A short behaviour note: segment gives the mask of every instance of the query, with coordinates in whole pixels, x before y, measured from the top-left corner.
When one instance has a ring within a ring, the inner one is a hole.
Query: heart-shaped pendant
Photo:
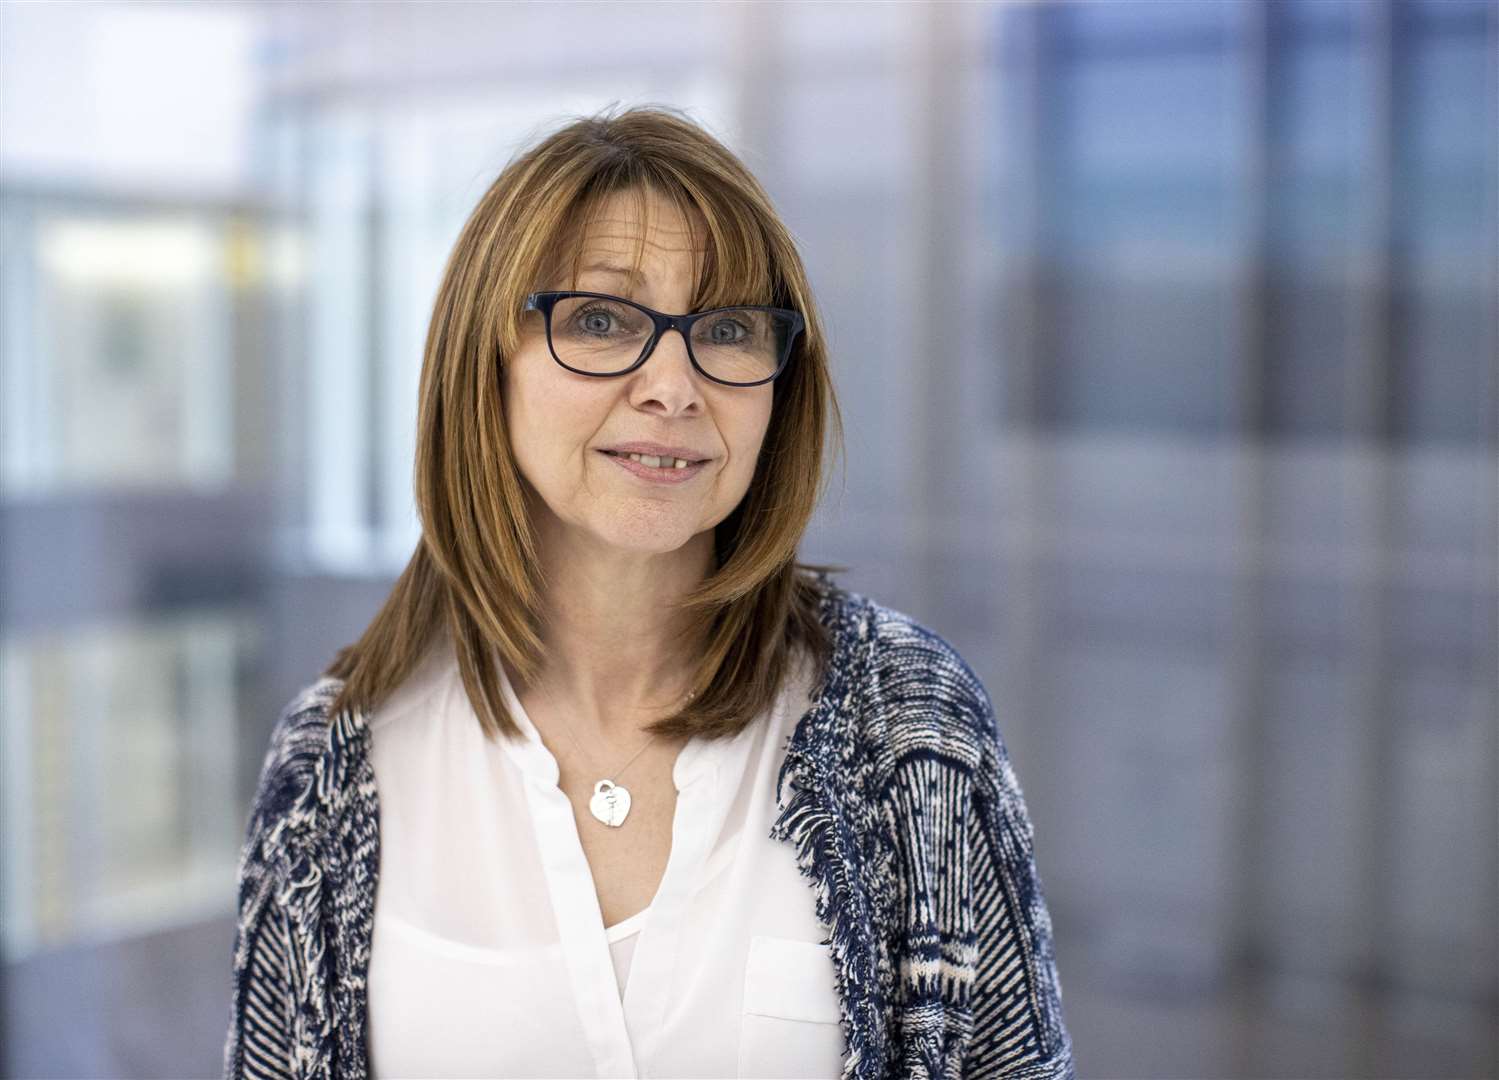
[[[611,827],[618,827],[623,823],[630,810],[631,798],[627,789],[606,779],[596,783],[594,793],[589,802],[590,811],[597,820]]]

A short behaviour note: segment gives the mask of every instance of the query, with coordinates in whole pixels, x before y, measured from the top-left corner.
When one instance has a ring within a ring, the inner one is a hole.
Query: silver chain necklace
[[[614,779],[604,778],[595,782],[589,804],[590,813],[599,821],[608,826],[616,828],[623,824],[631,808],[631,796],[628,789],[618,784]],[[620,776],[650,744],[655,738],[654,733],[625,765],[613,773],[614,778]],[[570,736],[584,756],[589,757],[564,716],[563,721]],[[544,690],[555,711],[555,699],[544,685]],[[690,691],[685,701],[690,701],[697,695]],[[559,716],[563,713],[556,709]]]

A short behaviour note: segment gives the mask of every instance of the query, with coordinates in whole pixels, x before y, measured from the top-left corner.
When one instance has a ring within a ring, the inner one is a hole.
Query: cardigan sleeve
[[[224,1049],[224,1080],[293,1080],[297,1074],[291,1031],[293,1000],[290,976],[291,941],[284,911],[270,894],[253,910],[246,910],[242,892],[241,914],[237,926],[234,953],[232,1018]]]
[[[273,728],[254,795],[238,867],[238,905],[232,963],[232,1011],[223,1051],[224,1079],[291,1080],[299,1075],[295,1035],[297,949],[288,912],[279,898],[284,874],[277,854],[285,821],[298,814],[297,803],[312,781],[311,764],[320,742],[316,701],[305,693],[285,708]]]
[[[1062,989],[1054,952],[1052,925],[1034,855],[1034,833],[1022,792],[997,727],[992,702],[980,685],[977,690],[982,754],[972,787],[966,835],[973,918],[977,941],[976,977],[973,989],[973,1033],[965,1052],[963,1077],[1018,1080],[1075,1080],[1071,1041],[1062,1013]]]

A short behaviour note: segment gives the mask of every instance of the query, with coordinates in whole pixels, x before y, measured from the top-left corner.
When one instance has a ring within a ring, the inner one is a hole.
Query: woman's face
[[[772,410],[772,384],[732,388],[704,378],[692,367],[683,337],[673,330],[664,334],[644,364],[626,375],[604,378],[576,374],[560,366],[550,355],[540,312],[525,313],[520,347],[503,365],[504,409],[511,442],[521,473],[541,497],[541,536],[576,553],[605,549],[657,555],[678,550],[700,534],[711,547],[711,530],[740,503],[750,484]],[[636,216],[633,198],[613,195],[584,237],[579,282],[538,282],[538,289],[569,288],[631,297],[645,306],[669,313],[686,313],[703,252],[700,221],[688,222],[669,200],[651,192],[648,228]],[[680,483],[666,483],[632,472],[629,459],[605,454],[604,449],[638,440],[688,449],[691,459],[708,459]],[[643,231],[642,279],[631,294],[627,274],[598,268],[602,265],[628,270]]]

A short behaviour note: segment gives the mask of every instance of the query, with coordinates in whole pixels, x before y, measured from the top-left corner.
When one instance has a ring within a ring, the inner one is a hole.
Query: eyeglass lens
[[[551,343],[556,358],[569,367],[593,374],[610,374],[626,370],[639,359],[654,330],[654,323],[644,312],[628,304],[596,297],[565,297],[556,301],[551,313]],[[788,316],[775,311],[750,307],[720,309],[696,321],[691,328],[690,349],[698,364],[712,377],[729,382],[758,382],[771,376],[779,367],[789,345],[794,323]]]

